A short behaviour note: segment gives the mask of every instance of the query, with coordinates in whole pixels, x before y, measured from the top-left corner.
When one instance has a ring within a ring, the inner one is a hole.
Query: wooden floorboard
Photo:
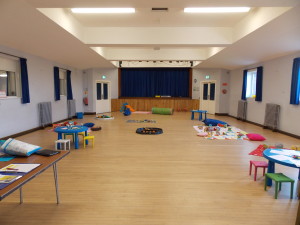
[[[263,142],[256,142],[237,140],[207,140],[197,136],[192,125],[201,125],[199,121],[190,119],[190,113],[184,112],[176,112],[172,115],[133,114],[127,117],[118,112],[113,114],[114,120],[103,120],[95,119],[95,115],[85,115],[83,119],[75,120],[81,123],[88,122],[93,122],[102,127],[101,131],[91,132],[95,137],[95,147],[88,146],[85,150],[81,142],[78,151],[72,146],[70,154],[58,163],[61,204],[56,206],[55,192],[52,169],[50,169],[23,186],[24,203],[20,205],[17,191],[0,202],[0,225],[135,225],[295,225],[298,206],[298,199],[289,199],[289,185],[284,184],[277,200],[274,197],[274,188],[264,192],[262,171],[258,171],[258,179],[255,183],[249,173],[249,160],[263,160],[261,157],[247,155],[261,143],[273,144],[280,143],[287,147],[300,144],[299,140],[282,134],[273,132],[251,124],[242,122],[230,117],[216,117],[250,133],[260,133],[268,139]],[[50,127],[16,138],[23,141],[53,149],[57,134],[49,131]],[[135,129],[146,126],[163,128],[164,133],[160,135],[140,135],[135,133]],[[277,165],[276,170],[282,172],[293,179],[297,179],[298,173],[297,169]],[[153,119],[158,123],[126,123],[128,119],[135,120]]]

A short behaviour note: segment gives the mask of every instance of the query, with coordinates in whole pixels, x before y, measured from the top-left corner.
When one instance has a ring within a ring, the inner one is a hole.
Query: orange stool
[[[263,177],[265,174],[265,170],[268,166],[268,162],[264,161],[256,161],[250,160],[250,164],[249,175],[251,175],[252,169],[252,164],[255,168],[254,177],[254,181],[256,181],[257,173],[257,169],[258,167],[263,168]]]

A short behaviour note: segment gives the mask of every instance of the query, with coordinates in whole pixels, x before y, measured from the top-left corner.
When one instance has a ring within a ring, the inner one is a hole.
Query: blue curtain
[[[300,80],[299,75],[300,77],[300,58],[295,58],[293,62],[292,75],[291,87],[290,100],[290,104],[298,105],[299,104],[299,100],[300,84]]]
[[[55,101],[60,100],[60,88],[59,73],[59,69],[58,67],[54,67],[54,89]]]
[[[30,103],[29,86],[28,76],[27,65],[27,59],[23,58],[20,58],[21,77],[22,95],[22,102],[23,104],[28,103]]]
[[[256,94],[255,101],[262,101],[262,96],[263,80],[263,67],[261,66],[262,67],[257,67],[256,83]]]
[[[243,73],[243,80],[242,93],[241,98],[242,100],[246,100],[246,96],[247,82],[247,74],[248,70],[244,70]]]
[[[67,70],[67,100],[73,100],[72,88],[71,81],[71,71],[69,70]]]
[[[189,68],[122,68],[121,71],[121,97],[154,97],[155,95],[177,97],[189,97]]]

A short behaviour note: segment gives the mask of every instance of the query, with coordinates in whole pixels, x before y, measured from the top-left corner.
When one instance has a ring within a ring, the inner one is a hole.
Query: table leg
[[[59,194],[58,179],[58,174],[56,164],[55,162],[53,165],[54,178],[56,191],[57,204],[61,203],[60,202]]]
[[[275,171],[275,163],[269,160],[268,164],[268,168],[267,172],[270,173],[274,173]],[[267,179],[267,186],[272,186],[272,179],[266,177],[265,179]]]
[[[58,140],[62,139],[62,133],[58,133]],[[59,142],[57,145],[57,149],[60,150],[61,144]]]
[[[191,116],[191,120],[194,120],[194,112],[192,112]]]
[[[24,203],[23,202],[23,196],[22,187],[19,188],[20,194],[20,204]]]
[[[297,189],[296,190],[298,199],[300,199],[300,168],[299,171],[298,176]]]
[[[205,121],[207,118],[207,112],[204,113],[205,117]]]
[[[89,132],[85,131],[85,136],[88,136],[88,133]],[[88,145],[88,140],[85,140],[85,144]]]
[[[202,121],[202,112],[199,112],[199,121]]]
[[[78,133],[75,133],[75,139],[74,143],[75,149],[78,149],[79,147],[79,142]]]

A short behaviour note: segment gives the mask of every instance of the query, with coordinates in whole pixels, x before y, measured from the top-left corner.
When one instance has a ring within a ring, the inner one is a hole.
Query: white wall
[[[0,122],[1,126],[0,133],[0,137],[4,137],[28,130],[35,128],[40,126],[38,112],[38,103],[48,101],[52,101],[52,116],[53,122],[67,118],[67,101],[65,96],[62,97],[60,101],[54,101],[54,91],[53,68],[55,66],[71,70],[71,79],[73,94],[73,98],[76,99],[76,111],[83,111],[82,100],[82,71],[71,68],[45,59],[12,49],[6,47],[0,46],[0,52],[2,52],[22,57],[27,58],[27,64],[30,95],[30,103],[26,104],[21,104],[21,98],[14,98],[0,99]]]
[[[263,91],[262,102],[256,102],[252,99],[248,100],[247,120],[260,124],[264,124],[265,107],[267,103],[279,104],[281,108],[280,114],[279,129],[280,130],[297,135],[300,135],[300,120],[298,119],[300,114],[300,105],[297,106],[289,104],[290,98],[291,79],[293,59],[300,56],[300,53],[295,54],[283,57],[253,65],[238,70],[230,71],[230,91],[229,114],[233,116],[237,116],[237,106],[238,102],[241,98],[243,70],[261,66],[263,66]]]

